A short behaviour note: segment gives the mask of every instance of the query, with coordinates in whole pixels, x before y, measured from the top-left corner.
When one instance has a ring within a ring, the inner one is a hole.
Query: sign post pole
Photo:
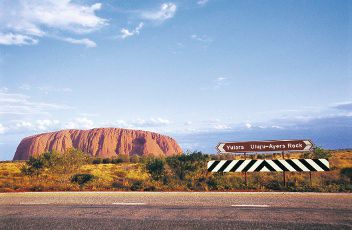
[[[245,180],[245,185],[247,188],[247,172],[244,172]],[[244,157],[246,161],[246,153],[244,153]]]
[[[285,188],[286,186],[286,178],[285,171],[283,171],[283,182]],[[282,154],[282,158],[285,159],[285,154],[283,150]]]

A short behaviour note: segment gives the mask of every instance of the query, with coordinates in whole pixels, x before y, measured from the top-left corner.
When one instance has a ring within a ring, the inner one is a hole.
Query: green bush
[[[177,156],[169,157],[166,159],[167,163],[171,168],[173,172],[180,180],[184,180],[188,174],[191,174],[196,177],[205,173],[207,169],[206,168],[206,162],[211,158],[207,155],[205,155],[200,152],[194,151],[196,152],[190,153],[189,153]]]
[[[130,162],[130,158],[128,154],[118,154],[117,156],[117,160],[120,162],[118,163],[123,162]]]
[[[135,154],[130,157],[130,162],[135,163],[139,163],[140,161],[140,157],[137,155]]]
[[[112,160],[109,158],[104,158],[102,161],[103,164],[107,164],[112,163]]]
[[[79,184],[81,188],[87,183],[93,180],[94,178],[95,177],[91,174],[76,174],[71,177],[71,183],[75,183]]]
[[[139,191],[143,189],[143,182],[141,181],[135,181],[131,186],[131,190],[134,191]]]
[[[145,187],[144,190],[145,191],[156,191],[157,189],[154,185],[150,185],[150,186]]]
[[[24,167],[20,170],[26,175],[38,175],[46,168],[51,168],[51,169],[55,167],[59,164],[60,159],[60,155],[57,153],[53,151],[54,152],[46,152],[40,155],[35,157],[31,156]]]
[[[340,174],[345,176],[350,179],[349,180],[350,184],[352,184],[352,168],[348,167],[349,168],[345,168],[341,169]]]
[[[115,181],[112,183],[112,187],[120,190],[125,190],[126,188],[126,187],[123,183],[122,181]]]
[[[146,168],[154,180],[159,180],[163,178],[165,168],[165,164],[164,160],[155,158],[151,160],[147,163]]]
[[[100,158],[95,158],[92,160],[92,164],[101,164],[102,163],[102,159]]]
[[[313,152],[306,152],[301,155],[301,157],[306,158],[323,159],[328,159],[332,156],[331,155],[330,151],[326,150],[325,150],[322,148],[318,147],[314,149]]]
[[[269,189],[274,190],[281,190],[283,187],[282,182],[280,182],[276,180],[274,181],[272,181],[264,182],[264,186]]]
[[[112,158],[111,163],[113,164],[117,164],[122,163],[122,160],[118,158]]]

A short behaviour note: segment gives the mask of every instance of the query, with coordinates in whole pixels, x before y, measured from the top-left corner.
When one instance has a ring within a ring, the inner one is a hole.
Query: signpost
[[[260,164],[272,165],[274,168],[276,163],[279,164],[275,169],[271,168],[270,170],[263,166],[265,170],[263,171],[282,171],[283,175],[283,181],[285,187],[286,185],[286,178],[285,171],[310,171],[310,184],[311,182],[311,171],[320,171],[319,166],[315,166],[317,162],[325,171],[329,170],[328,162],[323,159],[314,159],[315,163],[311,160],[307,161],[303,159],[299,160],[300,161],[296,160],[297,165],[294,164],[295,161],[289,160],[286,161],[284,155],[285,152],[293,152],[312,151],[314,147],[313,141],[309,140],[269,140],[265,141],[255,141],[233,142],[223,142],[219,143],[216,147],[218,153],[244,153],[244,157],[246,158],[246,153],[255,153],[259,152],[270,153],[282,153],[283,161],[275,160],[273,164],[270,160]],[[230,163],[229,160],[225,165],[220,168],[215,168],[215,163],[210,167],[208,163],[208,170],[214,172],[213,167],[218,170],[222,169],[226,171],[224,167],[233,166],[234,163]],[[289,170],[286,168],[281,166],[281,163],[291,165],[295,168]],[[247,186],[247,176],[248,166],[246,166],[243,171],[244,172],[245,180]],[[258,161],[253,160],[255,161],[251,161],[250,167],[257,162],[262,162]],[[320,160],[327,164],[327,168],[322,162],[321,164]],[[242,164],[240,160],[236,165]],[[242,162],[250,162],[249,160],[245,160]],[[303,170],[299,167],[303,164]],[[262,171],[261,169],[257,171]],[[228,171],[232,171],[232,169]]]
[[[257,141],[235,142],[225,142],[219,143],[216,147],[219,153],[235,153],[268,152],[274,153],[277,152],[283,152],[311,151],[315,145],[309,140],[270,140],[268,141]]]

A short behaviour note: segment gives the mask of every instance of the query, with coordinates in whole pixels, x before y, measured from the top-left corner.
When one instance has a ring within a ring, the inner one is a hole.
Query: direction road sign
[[[235,142],[227,142],[219,143],[216,148],[221,153],[240,153],[261,152],[267,152],[298,151],[311,151],[314,145],[312,141],[308,140],[270,140],[268,141],[257,141]]]

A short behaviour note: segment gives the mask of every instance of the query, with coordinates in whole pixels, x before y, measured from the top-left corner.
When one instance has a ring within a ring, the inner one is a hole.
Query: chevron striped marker
[[[284,171],[296,172],[329,171],[330,169],[328,160],[324,159],[286,159],[282,160],[223,160],[217,161],[213,160],[208,162],[207,166],[208,172],[286,172]]]

